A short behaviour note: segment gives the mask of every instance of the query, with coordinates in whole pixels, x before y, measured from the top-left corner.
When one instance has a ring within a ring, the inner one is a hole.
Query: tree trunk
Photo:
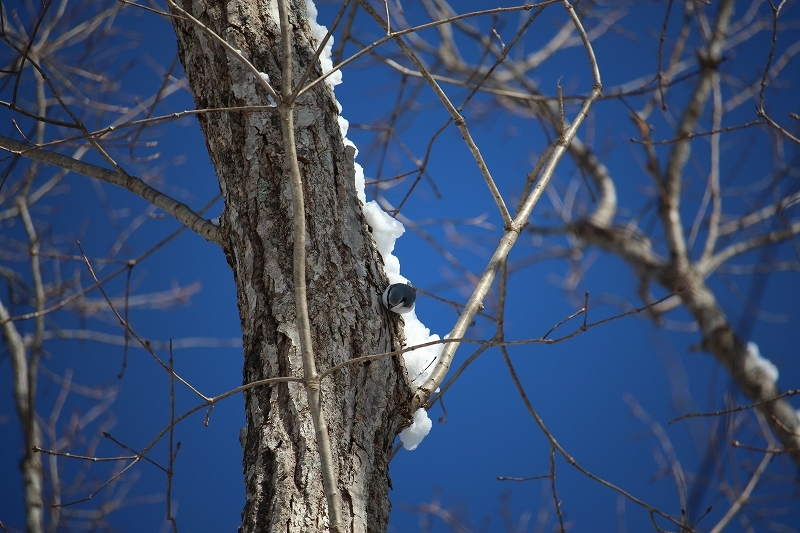
[[[292,279],[292,197],[284,166],[280,119],[276,108],[256,111],[214,111],[198,116],[225,200],[221,223],[225,251],[235,279],[243,334],[245,383],[277,376],[302,376]],[[309,307],[316,361],[320,371],[355,357],[398,349],[403,341],[400,320],[383,310],[378,294],[388,283],[355,192],[352,149],[345,150],[337,121],[338,111],[330,88],[322,82],[300,98],[295,109],[295,133],[306,204]],[[317,449],[304,388],[299,382],[251,389],[245,395],[247,432],[243,440],[246,499],[241,532],[299,532],[326,531],[328,520]],[[402,363],[397,357],[347,367],[322,381],[323,412],[327,418],[342,499],[346,531],[386,531],[390,506],[388,500],[388,459],[395,436],[407,418],[411,392]],[[180,54],[198,109],[270,105],[268,95],[243,64],[194,22],[175,18]],[[183,3],[183,8],[235,48],[280,88],[282,59],[277,5],[263,0],[199,1]],[[290,22],[293,33],[293,67],[298,79],[314,55],[303,1],[291,2]],[[317,63],[313,79],[322,74]]]

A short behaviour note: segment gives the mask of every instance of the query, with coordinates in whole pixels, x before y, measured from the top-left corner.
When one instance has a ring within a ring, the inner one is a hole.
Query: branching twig
[[[770,67],[774,58],[775,50],[777,44],[778,24],[779,13],[787,1],[783,0],[776,6],[772,0],[769,3],[772,10],[773,20],[771,45],[761,81],[761,89],[759,95],[757,113],[763,118],[774,128],[791,141],[800,145],[800,138],[791,134],[783,127],[776,122],[768,115],[764,109],[764,101],[768,78],[770,75]]]
[[[767,452],[764,456],[758,467],[756,469],[746,487],[731,506],[726,513],[710,531],[709,533],[720,533],[730,521],[748,501],[752,492],[774,455],[772,452]]]
[[[617,486],[593,474],[583,467],[571,456],[566,451],[558,442],[548,429],[531,403],[527,395],[508,355],[504,352],[504,358],[513,382],[528,411],[553,448],[572,466],[585,475],[596,482],[613,490],[632,502],[648,510],[651,515],[657,515],[662,517],[671,522],[679,527],[683,525],[680,521],[639,499]]]
[[[754,403],[733,408],[704,413],[688,413],[679,417],[669,420],[667,424],[672,424],[679,421],[690,418],[707,417],[715,417],[731,413],[752,409],[784,397],[788,397],[800,394],[800,389],[793,389],[785,392],[777,396]]]
[[[80,242],[78,242],[78,246],[84,256],[84,260],[89,272],[97,287],[101,292],[122,327],[131,334],[131,335],[156,361],[160,366],[172,376],[176,377],[180,382],[202,399],[207,400],[209,399],[185,380],[170,370],[170,369],[155,353],[150,346],[148,342],[142,339],[138,335],[122,317],[117,310],[97,277],[89,260],[83,252]]]
[[[482,306],[482,302],[493,282],[496,272],[505,260],[527,222],[533,209],[553,175],[556,167],[586,116],[589,110],[602,91],[599,69],[590,43],[572,6],[565,0],[563,4],[582,38],[593,74],[594,84],[590,97],[584,102],[580,111],[575,119],[568,127],[563,137],[558,139],[537,183],[502,238],[464,310],[448,337],[455,338],[462,337],[468,326]],[[458,344],[452,343],[446,345],[432,374],[416,393],[412,407],[416,408],[425,404],[432,393],[442,382],[449,368]]]
[[[397,36],[393,39],[406,56],[423,76],[431,87],[461,132],[463,138],[474,158],[501,214],[504,224],[507,228],[511,228],[512,220],[504,201],[486,164],[466,125],[466,121],[456,109],[422,62],[401,37]],[[359,0],[363,8],[380,24],[386,25],[377,12],[364,0]]]

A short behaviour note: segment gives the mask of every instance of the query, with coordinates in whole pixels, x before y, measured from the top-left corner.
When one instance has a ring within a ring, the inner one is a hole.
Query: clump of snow
[[[413,386],[420,387],[430,377],[443,349],[443,344],[435,344],[404,353],[404,358],[408,374]],[[422,324],[416,316],[415,311],[404,314],[405,327],[404,332],[408,347],[440,340],[439,335],[430,333],[429,329]]]
[[[393,253],[395,242],[405,231],[403,224],[383,211],[376,201],[371,201],[364,205],[363,209],[368,225],[373,229],[372,234],[379,252],[383,259],[387,276],[390,284],[399,283],[407,283],[408,279],[400,274],[400,261]],[[441,353],[443,345],[439,344],[417,349],[403,354],[409,378],[414,386],[418,387],[424,383],[430,375]],[[403,315],[404,323],[404,332],[408,346],[413,346],[439,340],[439,335],[431,334],[429,329],[420,322],[414,309]]]
[[[409,427],[403,430],[400,435],[401,440],[405,449],[411,451],[415,449],[429,432],[432,427],[432,423],[424,408],[420,408],[413,414],[413,424]]]
[[[396,241],[405,231],[403,224],[383,211],[375,200],[364,204],[363,211],[367,222],[372,229],[377,248],[383,259],[387,276],[390,284],[409,282],[406,278],[400,275],[400,263],[398,258],[392,254]]]
[[[271,84],[271,80],[268,74],[263,72],[259,72],[260,77],[265,81],[270,84]],[[268,95],[268,105],[272,107],[277,107],[277,104],[272,96],[273,95]]]
[[[362,205],[366,205],[365,186],[365,177],[363,167],[358,163],[354,163],[355,173],[355,184],[357,196],[360,201],[361,201]]]
[[[384,262],[386,273],[390,283],[405,283],[409,280],[400,274],[400,261],[393,253],[395,242],[405,231],[403,224],[383,211],[374,200],[362,206],[365,217],[372,230],[373,237]],[[419,387],[428,379],[440,357],[443,345],[439,344],[416,349],[403,355],[408,376],[413,386]],[[416,315],[415,309],[403,315],[405,336],[407,346],[413,346],[441,339],[438,335],[430,333],[429,329],[422,324]],[[432,423],[424,409],[420,409],[415,413],[412,425],[401,433],[400,438],[407,450],[414,450],[431,429]],[[362,189],[359,196],[364,194]]]
[[[358,163],[354,163],[356,193],[362,204],[362,209],[384,263],[386,273],[390,284],[408,282],[409,280],[400,274],[400,261],[393,253],[395,242],[405,231],[403,224],[389,215],[374,201],[366,202],[364,169]],[[424,383],[431,374],[441,354],[443,345],[439,344],[414,350],[404,354],[404,362],[412,385],[418,387]],[[432,423],[425,410],[421,408],[414,413],[412,425],[401,432],[400,439],[407,450],[414,450],[431,429]],[[407,346],[413,346],[441,339],[434,334],[419,321],[414,310],[403,315],[405,335]],[[318,24],[316,20],[318,12],[312,0],[305,0],[307,13],[313,36],[320,43],[327,34],[327,28]],[[328,74],[333,68],[331,53],[334,39],[330,37],[319,57],[323,73]],[[341,116],[342,106],[336,101],[339,112],[338,123],[345,146],[351,146],[359,153],[354,143],[347,138],[349,122]],[[342,82],[341,71],[337,71],[324,80],[332,88]]]
[[[336,99],[336,103],[339,113],[338,118],[338,124],[343,141],[345,146],[351,146],[355,151],[355,156],[359,155],[358,154],[358,150],[356,146],[352,141],[347,138],[347,134],[349,129],[349,121],[344,118],[341,114],[342,108],[341,104]],[[362,177],[363,179],[363,170],[358,163],[355,163],[355,166],[361,169]],[[364,198],[360,198],[362,199],[362,203],[366,203]],[[363,195],[363,184],[361,188],[361,192]]]
[[[307,14],[313,37],[319,43],[324,39],[328,32],[327,27],[321,25],[317,23],[317,18],[318,12],[313,0],[306,0],[306,6]],[[324,74],[329,73],[333,68],[332,58],[331,54],[334,41],[332,36],[327,42],[319,58],[322,70]],[[358,150],[354,143],[347,138],[349,123],[341,114],[342,110],[342,106],[337,99],[336,104],[339,112],[338,119],[338,123],[343,140],[345,146],[350,146],[354,148],[357,156]],[[366,204],[364,178],[363,169],[360,164],[355,163],[356,183],[356,189],[358,197],[362,204]],[[342,74],[341,70],[337,70],[324,80],[331,88],[331,89],[342,82]]]
[[[317,18],[318,12],[313,0],[306,0],[306,10],[313,37],[321,44],[328,32],[327,27],[317,24]],[[334,40],[332,36],[328,40],[319,58],[323,74],[327,74],[333,69],[333,65],[331,55]],[[324,79],[329,86],[334,87],[342,82],[342,75],[340,69]]]
[[[759,346],[753,342],[748,342],[746,358],[744,364],[745,368],[748,373],[755,372],[760,372],[768,379],[773,382],[777,382],[779,375],[778,368],[769,360],[761,356]]]

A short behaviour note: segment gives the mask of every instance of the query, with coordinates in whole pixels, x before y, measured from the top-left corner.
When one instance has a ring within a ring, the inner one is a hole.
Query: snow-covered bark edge
[[[386,274],[390,284],[408,282],[409,280],[400,274],[400,261],[393,253],[396,240],[405,232],[404,225],[384,211],[375,200],[366,202],[364,169],[355,161],[355,180],[357,195],[367,222],[371,229],[377,248],[383,259]],[[431,374],[442,351],[442,345],[434,345],[404,353],[404,361],[409,379],[413,386],[418,387],[426,381]],[[425,410],[421,408],[414,413],[412,425],[401,432],[400,439],[407,450],[414,450],[431,429],[432,423]],[[413,310],[403,315],[405,336],[407,345],[412,346],[440,340],[439,336],[431,333],[417,317],[416,312]],[[327,28],[317,23],[318,12],[313,0],[305,0],[308,19],[313,36],[320,43],[327,34]],[[331,55],[334,37],[330,37],[320,56],[320,62],[324,75],[333,69]],[[345,146],[351,146],[358,152],[357,147],[347,137],[349,122],[341,116],[342,105],[336,101],[340,113],[338,121]],[[342,82],[342,72],[337,70],[324,80],[332,89]]]

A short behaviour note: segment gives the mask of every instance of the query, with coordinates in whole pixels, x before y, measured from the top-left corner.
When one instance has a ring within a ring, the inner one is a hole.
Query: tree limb
[[[457,322],[448,336],[458,338],[463,337],[466,330],[476,314],[483,306],[483,301],[491,286],[498,270],[505,260],[527,222],[534,207],[538,203],[558,164],[588,113],[594,103],[602,92],[602,86],[599,69],[591,44],[573,7],[568,1],[564,0],[562,4],[582,38],[593,76],[593,89],[573,121],[553,144],[554,148],[550,153],[539,180],[506,230]],[[415,394],[412,410],[425,405],[431,395],[441,384],[449,368],[459,343],[447,343],[431,375]]]
[[[134,193],[173,216],[196,233],[217,244],[222,244],[219,227],[197,214],[185,204],[153,188],[137,177],[123,174],[53,152],[33,147],[0,135],[0,148],[15,155],[26,157],[33,160],[48,163],[77,173],[122,187]]]
[[[26,522],[26,529],[31,533],[41,533],[43,529],[42,473],[41,457],[33,452],[33,446],[41,446],[41,436],[30,395],[31,389],[28,381],[29,367],[23,340],[18,330],[11,319],[7,309],[0,300],[0,324],[13,371],[13,392],[15,404],[22,427],[25,447],[24,456],[20,466],[23,479]]]

